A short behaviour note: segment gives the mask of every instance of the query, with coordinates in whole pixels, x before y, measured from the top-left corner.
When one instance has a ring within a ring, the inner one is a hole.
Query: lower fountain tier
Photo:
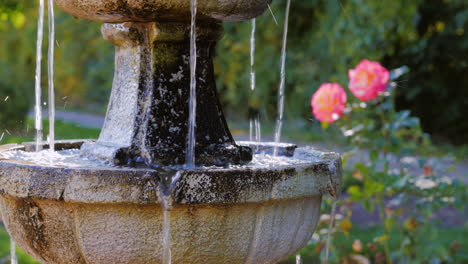
[[[166,188],[167,174],[148,169],[112,168],[91,168],[73,169],[41,166],[15,160],[0,160],[0,211],[7,229],[19,247],[44,264],[123,264],[162,263],[163,250],[164,212],[161,206]],[[339,154],[314,151],[300,147],[296,152],[310,153],[301,157],[311,160],[302,164],[272,168],[253,168],[243,167],[226,169],[218,168],[174,171],[179,177],[172,191],[173,206],[169,211],[172,263],[211,264],[276,263],[304,247],[310,239],[319,219],[322,196],[327,193],[336,194],[341,182],[341,163]],[[25,147],[16,145],[16,149]]]

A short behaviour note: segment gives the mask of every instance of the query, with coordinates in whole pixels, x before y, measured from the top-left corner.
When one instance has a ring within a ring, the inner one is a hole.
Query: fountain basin
[[[162,173],[155,170],[140,168],[67,168],[39,165],[17,160],[5,159],[0,161],[0,210],[9,233],[21,248],[43,263],[59,264],[162,263],[163,219],[162,199],[164,187]],[[211,168],[177,171],[180,177],[173,190],[173,206],[170,210],[170,216],[172,263],[202,263],[207,264],[276,263],[304,247],[310,239],[319,219],[322,196],[329,193],[335,196],[341,183],[341,162],[339,154],[315,151],[309,148],[297,148],[304,162],[295,165],[257,168],[253,167]],[[26,148],[23,145],[3,147],[2,152]]]
[[[156,1],[138,0],[55,0],[56,4],[64,11],[76,17],[96,21],[109,23],[132,22],[174,21],[190,21],[190,1],[186,0],[160,0]],[[258,16],[266,10],[271,2],[271,0],[198,0],[198,19],[203,20],[238,21],[247,20]]]

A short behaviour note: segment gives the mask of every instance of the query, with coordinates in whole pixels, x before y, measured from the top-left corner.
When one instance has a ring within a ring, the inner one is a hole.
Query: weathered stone
[[[242,141],[238,141],[237,144],[241,146],[246,146],[252,149],[254,153],[259,154],[267,154],[271,155],[274,154],[276,148],[276,154],[280,156],[284,156],[291,157],[293,156],[298,145],[286,143],[264,142]]]
[[[71,14],[76,17],[95,21],[111,23],[132,22],[150,22],[159,21],[186,22],[190,21],[190,0],[159,0],[155,1],[137,0],[55,0],[56,4],[64,11]],[[259,16],[266,10],[272,0],[198,0],[198,20],[244,21]]]
[[[341,185],[341,160],[339,154],[304,151],[311,154],[309,163],[265,169],[239,168],[225,168],[170,171],[136,168],[78,169],[46,167],[12,160],[0,160],[0,210],[8,230],[19,246],[44,264],[98,264],[119,263],[126,264],[161,263],[162,253],[162,225],[163,221],[162,196],[167,190],[167,176],[178,174],[180,177],[173,189],[173,207],[170,212],[172,263],[213,264],[276,263],[303,247],[311,237],[320,215],[320,203],[323,195],[327,193],[336,194]]]
[[[118,165],[141,159],[147,164],[153,165],[185,164],[188,129],[190,73],[189,60],[189,39],[190,25],[181,23],[154,23],[143,23],[105,24],[102,29],[104,38],[116,45],[116,67],[111,98],[104,125],[97,143],[85,143],[82,148],[83,151],[105,159],[113,160]],[[196,100],[197,106],[196,125],[196,163],[207,165],[242,164],[252,160],[252,153],[250,148],[236,145],[227,126],[221,107],[218,101],[212,63],[212,57],[216,40],[220,38],[222,31],[221,25],[215,22],[200,27],[197,31],[198,39],[197,93]]]

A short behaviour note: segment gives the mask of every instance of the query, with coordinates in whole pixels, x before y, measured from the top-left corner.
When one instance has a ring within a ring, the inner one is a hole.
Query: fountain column
[[[190,56],[190,25],[185,23],[162,23],[158,22],[146,23],[127,22],[120,24],[103,24],[102,31],[104,38],[116,46],[115,72],[112,92],[105,123],[97,143],[86,143],[82,148],[85,152],[113,160],[117,165],[140,160],[152,165],[184,164],[188,131],[190,72],[189,62]],[[197,29],[198,41],[197,61],[197,123],[196,146],[196,163],[208,165],[240,164],[248,162],[252,159],[252,149],[236,145],[228,128],[217,96],[212,59],[216,42],[222,35],[222,25],[216,22],[201,24]]]

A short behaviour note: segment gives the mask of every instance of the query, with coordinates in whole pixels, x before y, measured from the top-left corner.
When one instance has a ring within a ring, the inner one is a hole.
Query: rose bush
[[[410,111],[396,111],[394,106],[396,85],[395,80],[408,71],[405,66],[390,72],[378,63],[364,60],[356,68],[349,71],[349,90],[355,96],[348,98],[347,106],[343,107],[343,100],[336,100],[332,95],[338,94],[338,84],[334,84],[335,89],[327,88],[330,84],[323,85],[312,97],[312,112],[319,121],[331,123],[329,117],[335,113],[334,124],[339,127],[352,149],[343,154],[344,174],[346,194],[339,207],[340,221],[336,226],[330,259],[335,263],[468,263],[468,256],[463,254],[456,245],[460,243],[454,239],[450,243],[431,235],[431,245],[427,246],[428,236],[440,228],[434,221],[433,214],[441,208],[451,206],[461,209],[466,203],[468,194],[466,185],[446,175],[447,168],[437,158],[425,158],[433,149],[428,136],[421,129],[419,119],[411,116]],[[371,213],[376,209],[380,224],[370,241],[356,241],[360,234],[353,233],[353,228],[361,223],[353,223],[351,217],[357,204]],[[322,252],[327,232],[320,232],[314,242],[315,248],[313,252]],[[364,260],[369,262],[357,262],[357,259]],[[350,245],[343,245],[347,240]]]

